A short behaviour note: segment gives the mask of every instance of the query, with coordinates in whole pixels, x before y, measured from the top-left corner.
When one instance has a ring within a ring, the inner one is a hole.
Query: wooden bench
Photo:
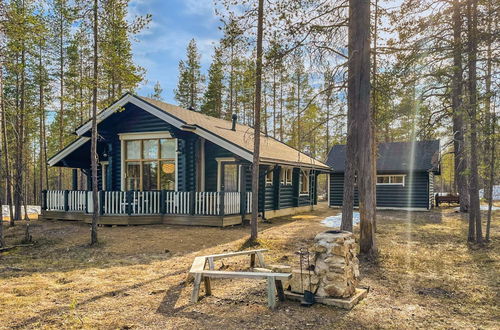
[[[214,261],[225,258],[243,255],[251,255],[251,267],[255,267],[255,256],[257,256],[260,267],[265,267],[263,252],[268,251],[264,249],[259,250],[255,250],[234,252],[204,256],[195,257],[189,273],[194,276],[194,283],[191,299],[193,303],[198,302],[201,283],[202,279],[205,287],[205,292],[207,296],[211,295],[211,287],[210,278],[238,278],[263,279],[267,279],[268,306],[273,309],[276,307],[275,292],[277,292],[280,302],[285,300],[282,282],[284,280],[288,280],[292,275],[288,273],[256,272],[218,271],[214,270]],[[208,262],[209,269],[205,271],[205,267]]]

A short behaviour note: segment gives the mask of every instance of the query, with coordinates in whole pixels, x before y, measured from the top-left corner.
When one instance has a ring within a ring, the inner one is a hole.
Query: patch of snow
[[[487,211],[488,209],[488,205],[481,205],[480,208],[481,211]],[[499,207],[492,205],[492,211],[500,210],[500,207]],[[459,211],[460,209],[459,207],[455,207],[454,210]]]
[[[41,206],[37,205],[27,205],[27,208],[28,214],[40,214],[41,212]],[[9,206],[7,205],[2,205],[2,215],[5,216],[10,216]],[[22,206],[21,209],[22,216],[24,216],[24,206]]]
[[[500,200],[500,185],[494,185],[493,188],[493,200]],[[481,189],[480,188],[479,193],[480,198],[484,198],[484,189]]]
[[[330,216],[321,221],[321,223],[327,227],[338,228],[340,228],[342,216],[341,212],[340,214],[339,214],[335,216]],[[353,225],[359,224],[360,220],[360,216],[359,212],[353,212]]]

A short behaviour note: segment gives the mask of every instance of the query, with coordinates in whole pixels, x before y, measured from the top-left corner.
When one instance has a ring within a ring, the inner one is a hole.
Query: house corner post
[[[104,191],[100,190],[99,193],[98,199],[99,215],[103,215],[104,213],[105,196]]]
[[[127,210],[127,214],[130,216],[132,213],[132,191],[127,191],[126,194]]]
[[[219,191],[220,197],[219,210],[219,214],[220,216],[224,216],[225,214],[225,195],[224,191],[220,192]]]
[[[166,190],[161,190],[160,195],[160,212],[161,214],[165,214],[166,212]]]
[[[66,213],[69,209],[69,202],[68,204],[69,197],[68,199],[69,195],[69,191],[68,190],[64,190],[63,195],[63,208]]]
[[[196,196],[195,191],[190,191],[189,206],[189,212],[192,216],[193,215],[195,214],[195,210],[196,200],[195,201]]]
[[[43,210],[47,210],[47,190],[42,190],[41,195],[41,209]]]

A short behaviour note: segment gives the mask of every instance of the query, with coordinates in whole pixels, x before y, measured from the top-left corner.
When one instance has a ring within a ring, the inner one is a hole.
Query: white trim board
[[[47,162],[49,166],[53,166],[56,164],[68,155],[80,147],[88,141],[91,139],[88,137],[79,137],[79,138],[62,150],[49,159]]]

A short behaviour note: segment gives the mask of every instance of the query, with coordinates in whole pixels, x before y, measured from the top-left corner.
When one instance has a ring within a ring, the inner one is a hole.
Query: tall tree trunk
[[[6,201],[8,205],[10,220],[10,226],[15,226],[14,218],[14,214],[12,196],[12,186],[10,162],[10,158],[8,150],[7,127],[7,123],[5,111],[5,104],[2,92],[1,105],[0,103],[1,108],[2,136],[2,144],[4,160],[4,171],[6,187]],[[2,79],[2,91],[3,89],[3,73],[0,69],[0,76]]]
[[[468,57],[468,66],[469,72],[468,79],[469,101],[470,131],[470,184],[469,191],[470,200],[469,223],[469,241],[475,240],[476,243],[482,243],[482,232],[480,208],[478,175],[477,150],[478,146],[477,139],[477,36],[477,0],[471,0],[467,5],[468,33],[468,45],[467,49]],[[475,237],[470,236],[475,230]]]
[[[377,170],[376,166],[377,158],[377,150],[378,148],[376,131],[377,119],[377,95],[378,91],[377,78],[377,52],[378,30],[378,14],[379,16],[378,0],[375,0],[374,7],[374,20],[373,51],[372,49],[373,63],[372,67],[373,69],[373,87],[371,90],[372,97],[371,99],[372,103],[371,105],[372,119],[370,122],[370,128],[372,136],[372,141],[371,139],[372,147],[372,157],[370,165],[373,184],[371,186],[372,193],[375,203],[373,206],[373,213],[374,211],[373,220],[374,231],[376,232],[376,190]]]
[[[376,254],[376,246],[374,229],[375,219],[375,197],[373,193],[372,162],[373,155],[372,148],[372,131],[371,127],[372,117],[370,106],[370,0],[349,0],[349,41],[348,86],[348,99],[349,111],[353,112],[353,117],[356,129],[355,133],[357,142],[355,151],[357,160],[357,178],[359,197],[360,223],[360,254],[371,255]]]
[[[2,185],[2,181],[0,181],[0,236],[0,248],[6,247],[5,246],[4,234],[3,225],[4,221],[3,220],[3,196],[1,187]],[[4,103],[3,92],[3,67],[0,61],[0,111],[2,112],[2,116],[3,116],[4,106],[3,108]],[[1,143],[0,146],[0,160],[1,160],[3,149]],[[2,131],[3,129],[3,121],[1,121],[0,124]],[[2,173],[1,168],[1,161],[0,164],[0,173]],[[2,144],[3,142],[3,135],[2,137]]]
[[[64,12],[64,1],[61,1],[60,5],[59,30],[59,56],[60,54],[59,63],[59,70],[60,86],[59,84],[60,92],[60,106],[59,113],[60,117],[59,134],[59,151],[64,147],[63,135],[64,129],[64,118],[65,114],[64,107],[64,47]],[[58,167],[58,188],[60,191],[63,187],[63,174],[62,167]]]
[[[454,161],[455,185],[460,197],[460,212],[468,212],[469,206],[469,202],[468,179],[466,174],[467,164],[465,141],[465,135],[464,112],[462,98],[463,89],[462,66],[462,54],[463,50],[462,43],[462,17],[460,0],[455,0],[453,4],[453,73],[451,87],[452,96],[453,126]]]
[[[486,149],[489,153],[489,171],[487,187],[485,190],[485,195],[488,195],[488,206],[486,227],[485,240],[490,241],[490,235],[492,211],[493,197],[493,188],[495,180],[496,141],[495,137],[496,115],[495,111],[491,112],[491,102],[492,94],[491,90],[492,78],[492,46],[491,48],[492,40],[492,19],[494,16],[492,11],[491,0],[488,3],[488,11],[489,17],[487,25],[487,50],[485,86],[485,108],[487,119],[487,130],[488,134],[487,141],[487,147]]]
[[[92,121],[91,144],[91,168],[93,209],[91,231],[91,245],[97,244],[98,240],[97,233],[98,211],[98,173],[97,164],[98,160],[97,149],[97,108],[98,74],[98,0],[94,0],[93,9],[93,69],[92,92]]]
[[[259,0],[258,5],[257,43],[256,56],[256,68],[255,91],[254,123],[254,145],[252,171],[252,206],[251,229],[250,241],[255,241],[258,235],[257,228],[258,211],[259,191],[259,174],[260,152],[260,119],[261,101],[262,77],[263,29],[263,10],[264,2],[263,0]]]

